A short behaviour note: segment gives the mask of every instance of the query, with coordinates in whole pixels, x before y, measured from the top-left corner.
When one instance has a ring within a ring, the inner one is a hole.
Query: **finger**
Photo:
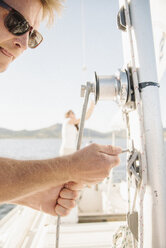
[[[117,155],[121,153],[122,151],[123,150],[119,147],[117,147],[110,145],[100,145],[100,150],[98,151],[109,155]]]
[[[61,198],[69,199],[73,199],[73,200],[77,198],[79,194],[79,191],[77,191],[73,190],[75,191],[65,188],[61,190],[60,195]]]
[[[75,207],[76,205],[76,204],[75,200],[71,199],[64,199],[60,197],[60,199],[59,197],[57,201],[58,203],[58,204],[62,206],[64,208],[71,209]]]
[[[65,208],[58,204],[57,204],[55,208],[55,211],[56,215],[63,216],[65,216],[69,214],[70,213],[70,209]]]
[[[113,156],[109,156],[108,154],[104,154],[104,157],[105,155],[106,159],[109,159],[110,163],[111,166],[110,171],[111,169],[112,168],[116,166],[119,165],[120,161],[120,158],[119,157],[115,155]]]
[[[82,190],[85,186],[85,184],[72,182],[68,182],[67,185],[66,183],[64,187],[71,190]]]

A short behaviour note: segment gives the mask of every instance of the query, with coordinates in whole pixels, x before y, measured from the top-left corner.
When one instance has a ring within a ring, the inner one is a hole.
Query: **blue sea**
[[[55,157],[59,155],[59,151],[61,143],[61,139],[0,139],[0,155],[1,157],[5,157],[17,159],[22,159],[26,160],[33,159],[43,159]],[[121,162],[119,166],[113,169],[113,175],[112,179],[113,183],[119,182],[123,180],[126,180],[126,174],[125,170],[126,162],[126,154],[122,154],[121,157]],[[9,204],[3,204],[1,205],[0,206],[0,219],[8,212],[13,208],[13,205]],[[112,143],[111,139],[102,139],[96,138],[98,139],[93,139],[93,142],[101,144],[112,144]],[[126,140],[117,138],[115,141],[115,145],[120,146],[123,148],[126,148]],[[82,146],[84,146],[88,144],[92,140],[88,139],[84,139],[83,142]]]

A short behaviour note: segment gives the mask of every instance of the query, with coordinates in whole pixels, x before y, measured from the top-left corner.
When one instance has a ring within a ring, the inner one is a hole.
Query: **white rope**
[[[130,167],[134,161],[135,157],[134,155],[132,159],[133,160],[128,161],[127,167],[126,169],[128,173],[127,174],[128,190],[128,213],[133,213],[135,209],[137,197],[138,189],[138,188],[136,185],[135,192],[133,202],[131,205],[131,191],[132,179],[130,169]],[[128,139],[131,138],[130,136],[130,132],[129,119],[128,113],[125,113],[126,121],[127,125],[127,129],[128,133],[127,132],[128,140],[127,148],[128,146],[129,148],[132,144],[132,149],[130,150],[133,150],[134,153],[134,149],[132,140],[131,140]],[[133,234],[131,232],[131,234],[128,238],[128,240],[130,236],[130,240],[132,243],[132,247],[136,248],[139,246],[137,246],[138,244],[135,239]],[[131,144],[129,144],[129,142],[130,140]],[[128,226],[125,227],[128,228]],[[129,156],[128,159],[130,158]]]
[[[82,39],[82,60],[83,58],[82,65],[82,69],[84,72],[87,68],[86,67],[86,46],[85,31],[85,15],[84,4],[84,0],[81,0],[81,23]]]
[[[116,233],[116,234],[113,235],[113,244],[112,248],[133,248],[133,244],[132,237],[133,236],[129,228],[130,227],[124,226],[120,226]]]
[[[130,193],[131,182],[130,179],[131,181],[129,174],[130,173],[127,173],[127,179],[128,193],[128,212],[131,212],[131,205],[130,202],[131,204]],[[129,120],[129,117],[127,113],[124,114],[126,115],[124,115],[126,119],[127,127],[127,132],[128,130],[127,137],[130,137],[130,129],[128,124]],[[129,143],[129,139],[127,139],[128,143],[127,141],[127,146],[129,149],[130,144]],[[128,165],[126,165],[126,171],[128,172]]]
[[[159,62],[161,62],[164,56],[164,49],[166,41],[166,33],[163,32],[162,37],[160,43],[159,59]]]
[[[136,187],[135,190],[133,202],[132,211],[131,212],[133,213],[135,209],[137,196],[138,191],[138,187]]]
[[[125,0],[125,13],[127,28],[127,32],[129,36],[130,47],[131,59],[132,76],[133,78],[135,97],[136,105],[136,109],[138,113],[139,119],[140,134],[141,146],[141,156],[142,174],[142,178],[140,188],[140,197],[139,201],[140,205],[140,210],[138,227],[139,233],[139,248],[143,248],[143,233],[144,229],[143,216],[143,202],[145,191],[147,180],[147,164],[145,150],[145,139],[144,132],[143,113],[141,103],[141,99],[139,91],[139,85],[137,71],[136,67],[135,58],[134,48],[132,34],[132,28],[130,20],[129,7],[128,2],[129,1]]]
[[[59,215],[57,218],[56,234],[56,248],[59,248],[59,242],[60,228],[60,222],[61,218]]]

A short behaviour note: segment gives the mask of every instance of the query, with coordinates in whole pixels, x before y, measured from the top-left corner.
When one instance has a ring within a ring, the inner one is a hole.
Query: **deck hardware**
[[[85,118],[86,113],[88,104],[89,97],[90,93],[94,93],[94,84],[89,82],[87,82],[86,85],[82,85],[81,88],[81,96],[84,97],[84,101],[82,111],[80,122],[80,126],[78,135],[77,144],[77,150],[79,150],[81,145],[83,133]]]
[[[85,85],[81,85],[81,95],[80,93],[81,97],[84,97],[85,92],[86,88],[86,86]]]
[[[98,76],[95,72],[95,92],[94,90],[96,102],[97,104],[98,100],[112,100],[118,103],[118,105],[123,106],[127,103],[130,98],[130,78],[128,74],[128,70],[124,69],[119,69],[114,75],[102,76]]]
[[[160,87],[159,83],[153,82],[140,82],[139,85],[139,91],[141,92],[143,88],[147,87],[148,86],[153,86]]]
[[[128,163],[128,172],[129,174],[134,176],[137,182],[140,182],[141,180],[141,175],[140,156],[139,152],[135,151],[134,151],[129,158]]]
[[[130,230],[132,233],[135,239],[138,241],[138,212],[134,211],[133,213],[129,213],[128,212],[127,217],[128,227],[129,225]]]
[[[117,24],[119,29],[123,31],[126,31],[126,22],[125,13],[124,6],[122,6],[119,11],[117,15]]]

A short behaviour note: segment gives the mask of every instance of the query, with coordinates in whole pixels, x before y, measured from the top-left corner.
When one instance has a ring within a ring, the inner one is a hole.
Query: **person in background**
[[[7,158],[0,158],[0,203],[11,203],[20,204],[54,215],[67,215],[74,206],[79,191],[86,185],[98,183],[108,176],[111,168],[119,164],[119,153],[121,153],[121,148],[117,147],[107,146],[92,144],[72,154],[64,156],[42,160],[18,160]],[[26,50],[30,48],[34,49],[42,42],[43,38],[38,30],[41,22],[46,18],[53,22],[55,11],[57,14],[62,7],[64,1],[56,0],[28,0],[24,1],[20,0],[0,0],[0,72],[5,71],[11,62],[21,55]],[[28,67],[26,72],[29,73]]]
[[[79,127],[80,119],[77,119],[74,112],[72,110],[68,110],[65,115],[65,119],[62,126],[62,142],[60,150],[60,155],[67,155],[72,153],[76,151],[76,149]],[[88,120],[92,114],[95,105],[93,100],[91,103],[89,108],[87,111],[85,118],[85,120]]]

